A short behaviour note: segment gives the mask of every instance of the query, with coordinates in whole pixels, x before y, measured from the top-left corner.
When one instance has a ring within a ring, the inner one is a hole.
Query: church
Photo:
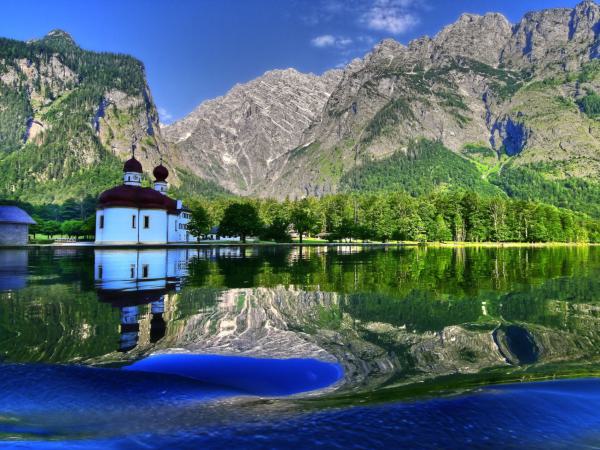
[[[187,226],[191,218],[190,211],[184,208],[181,200],[174,200],[167,195],[168,185],[166,180],[169,174],[167,168],[160,163],[153,171],[155,179],[153,188],[142,187],[142,164],[133,156],[124,163],[123,184],[105,191],[99,196],[96,215],[96,244],[111,245],[145,244],[149,245],[194,242],[198,239],[188,233]]]

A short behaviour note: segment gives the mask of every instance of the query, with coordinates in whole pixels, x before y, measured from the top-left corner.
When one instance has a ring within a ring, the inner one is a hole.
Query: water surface
[[[591,378],[600,374],[600,249],[596,247],[434,249],[430,248],[296,247],[231,247],[190,249],[114,250],[62,249],[0,250],[0,439],[42,446],[132,446],[150,443],[156,446],[224,446],[229,440],[242,446],[280,445],[288,438],[307,445],[384,446],[394,441],[409,446],[438,447],[494,444],[566,447],[600,443],[594,432],[600,414],[597,382]],[[581,376],[588,379],[544,384],[520,382]]]

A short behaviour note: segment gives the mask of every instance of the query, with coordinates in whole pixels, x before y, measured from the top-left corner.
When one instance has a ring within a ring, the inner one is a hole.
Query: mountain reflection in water
[[[269,358],[305,358],[341,365],[344,379],[316,398],[280,400],[270,405],[288,411],[384,402],[396,399],[460,391],[481,385],[509,381],[597,375],[600,341],[600,247],[517,248],[382,248],[351,246],[323,247],[239,247],[233,246],[136,250],[114,249],[60,249],[0,250],[0,359],[6,363],[73,363],[106,367],[125,366],[156,353],[184,353]],[[265,406],[254,406],[249,409],[263,415]]]

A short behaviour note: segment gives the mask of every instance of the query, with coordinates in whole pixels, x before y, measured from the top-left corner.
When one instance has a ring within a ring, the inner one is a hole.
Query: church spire
[[[123,170],[124,174],[123,180],[125,185],[137,186],[141,186],[142,166],[140,162],[135,158],[135,153],[136,145],[133,141],[131,148],[131,158],[125,162]]]
[[[163,164],[163,156],[156,136],[154,136],[154,142],[159,154],[159,165],[154,168],[153,173],[155,178],[154,185],[154,189],[164,195],[168,194],[167,193],[168,185],[166,180],[169,176],[169,172],[167,168]]]

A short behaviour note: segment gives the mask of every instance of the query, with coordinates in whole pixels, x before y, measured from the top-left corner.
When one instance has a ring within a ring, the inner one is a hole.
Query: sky
[[[329,69],[342,66],[356,57],[361,57],[383,38],[393,38],[405,44],[422,35],[434,36],[444,26],[453,22],[464,12],[483,14],[491,11],[503,13],[514,24],[527,12],[550,7],[573,7],[578,0],[253,0],[49,0],[33,3],[24,8],[23,0],[3,0],[0,6],[0,36],[22,40],[42,37],[53,29],[66,30],[84,49],[132,54],[144,63],[149,84],[163,124],[183,117],[204,101],[224,94],[237,83],[247,82],[269,70],[292,67],[300,71],[319,74]]]

